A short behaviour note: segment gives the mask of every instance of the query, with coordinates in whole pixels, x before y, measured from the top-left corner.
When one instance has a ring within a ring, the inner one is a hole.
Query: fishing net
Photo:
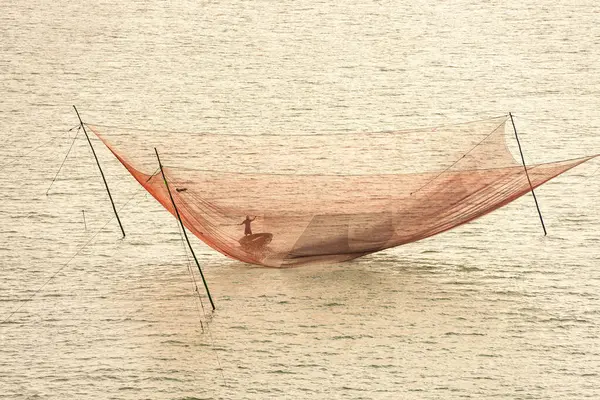
[[[349,134],[319,134],[259,135],[144,131],[87,124],[143,187],[174,215],[174,209],[158,167],[154,147],[158,149],[164,165],[164,172],[184,225],[210,247],[234,259],[249,263],[275,267],[282,267],[313,263],[336,263],[433,236],[478,218],[507,204],[531,190],[524,168],[513,156],[514,150],[507,145],[507,137],[514,139],[512,128],[506,130],[507,116],[462,124],[402,131]],[[534,188],[593,157],[527,166],[529,177]]]

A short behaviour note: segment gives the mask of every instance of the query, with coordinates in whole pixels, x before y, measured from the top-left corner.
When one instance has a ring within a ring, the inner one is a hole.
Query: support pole
[[[509,114],[515,135],[518,146],[523,164],[523,165],[531,190],[539,216],[544,233],[544,236],[548,235],[546,229],[536,196],[534,190],[532,183],[530,179],[525,161],[523,153],[517,132],[512,113],[509,112]]]
[[[94,149],[89,137],[86,131],[83,121],[82,121],[77,109],[74,104],[73,106],[80,122],[80,124],[84,132],[93,154],[99,169],[105,186],[112,206],[114,212],[119,225],[123,235],[124,239],[126,235],[117,212],[116,208],[105,177],[97,156]]]
[[[160,170],[171,201],[176,214],[178,220],[180,224],[185,238],[192,255],[196,264],[200,274],[206,291],[213,310],[215,310],[215,306],[211,295],[206,281],[202,270],[187,235],[185,227],[183,223],[177,207],[171,192],[165,175],[163,169],[159,156],[157,149],[155,147],[155,151],[158,161]]]

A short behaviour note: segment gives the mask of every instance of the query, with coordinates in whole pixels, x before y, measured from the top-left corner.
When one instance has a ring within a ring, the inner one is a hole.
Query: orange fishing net
[[[162,177],[157,172],[157,164],[153,148],[157,148],[165,165],[164,172],[184,225],[199,238],[216,250],[232,258],[249,263],[278,267],[314,263],[336,263],[429,237],[473,220],[509,203],[531,190],[523,166],[514,159],[506,141],[513,129],[505,130],[507,116],[480,121],[443,127],[401,131],[353,134],[250,135],[196,134],[169,132],[146,132],[96,125],[87,125],[102,140],[140,184],[174,215],[174,210]],[[529,175],[534,188],[593,157],[528,166]]]

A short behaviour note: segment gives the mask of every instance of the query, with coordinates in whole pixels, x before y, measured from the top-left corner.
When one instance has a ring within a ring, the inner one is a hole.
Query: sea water
[[[597,398],[600,394],[600,195],[598,161],[587,163],[536,190],[549,235],[545,238],[530,194],[490,215],[442,235],[338,265],[283,269],[261,268],[230,260],[191,238],[218,309],[213,313],[173,218],[137,184],[99,142],[94,141],[127,235],[123,240],[92,155],[71,105],[76,104],[85,122],[178,132],[274,134],[368,132],[461,122],[513,112],[528,163],[571,158],[600,152],[600,9],[595,1],[373,1],[354,2],[294,1],[51,2],[17,0],[1,5],[0,21],[0,319],[0,399],[69,398],[126,399],[312,399]]]

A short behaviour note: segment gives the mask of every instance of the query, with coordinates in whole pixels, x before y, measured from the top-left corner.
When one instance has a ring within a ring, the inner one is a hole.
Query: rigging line
[[[590,178],[594,176],[599,170],[600,172],[600,166],[598,169],[597,168],[593,174],[592,172],[592,176],[591,174]]]
[[[587,181],[593,177],[600,171],[600,167],[598,167],[590,176],[583,180],[583,183],[587,182]]]
[[[187,261],[186,265],[190,276],[193,287],[193,291],[197,294],[197,298],[202,306],[204,312],[204,305],[201,298],[196,280],[191,267],[191,261],[187,252],[185,241],[179,225],[178,226],[178,232],[180,235],[181,242],[183,247],[185,256]],[[195,301],[196,309],[197,309],[200,322],[202,330],[204,333],[204,328],[202,320],[200,317],[202,313],[199,310],[197,301]],[[205,311],[204,314],[206,316]]]
[[[182,166],[177,166],[164,164],[163,168],[175,171],[179,170],[226,175],[249,175],[272,176],[301,177],[309,178],[316,177],[359,177],[382,176],[395,176],[399,173],[391,172],[368,174],[354,174],[348,173],[340,174],[313,174],[303,173],[299,174],[293,173],[254,172],[232,171],[215,170],[211,169],[197,168],[193,168]],[[575,157],[564,160],[559,160],[535,164],[530,165],[547,165],[559,162],[566,162],[591,157],[596,157],[600,156],[600,153],[591,156]],[[473,171],[489,171],[507,168],[505,167],[490,167],[486,168],[474,168]],[[474,147],[477,147],[480,143]]]
[[[199,290],[197,282],[193,270],[191,266],[191,261],[188,254],[186,244],[184,240],[184,236],[181,225],[178,224],[178,230],[183,247],[184,251],[187,261],[187,267],[194,286],[194,290],[197,294],[197,298],[201,305],[202,309],[202,313],[207,322],[206,325],[206,331],[201,318],[200,317],[201,313],[198,307],[197,302],[195,302],[199,317],[201,325],[202,331],[208,333],[211,343],[212,348],[215,353],[216,358],[220,373],[223,380],[224,384],[226,384],[226,380],[224,376],[223,370],[218,353],[215,349],[214,351],[215,346],[214,339],[212,335],[208,321],[210,320],[210,316],[206,312]]]
[[[598,132],[593,132],[588,128],[583,127],[579,126],[568,126],[555,123],[546,121],[541,119],[528,118],[518,114],[513,114],[513,117],[524,120],[532,122],[537,122],[542,124],[549,125],[569,131],[573,131],[577,130],[582,131],[589,133],[596,133]]]
[[[147,191],[145,194],[143,190],[142,192],[141,192],[134,194],[134,195],[131,200],[136,196],[141,193],[144,193],[145,196],[138,199],[134,205],[134,206],[138,206],[136,205],[140,203],[139,202],[145,198],[147,198],[148,194]],[[136,312],[133,312],[129,314],[127,318],[130,318]],[[124,208],[125,205],[119,210],[119,211]],[[106,227],[106,225],[102,228],[100,229],[102,229]],[[107,224],[111,222],[109,221],[108,221]],[[121,241],[122,239],[118,240]],[[27,299],[26,301],[28,301]]]
[[[441,172],[418,189],[410,194],[411,196],[415,193],[420,191],[438,178],[452,168],[462,160],[476,148],[482,144],[486,140],[499,128],[507,121],[508,117],[507,117],[483,139],[461,157],[457,160],[451,165]]]
[[[6,167],[12,164],[14,165],[16,162],[42,147],[60,138],[61,137],[57,136],[37,146],[28,152],[24,154],[18,155],[13,157],[13,160],[0,166],[0,171],[1,171]]]
[[[256,137],[273,136],[277,137],[300,136],[309,136],[313,137],[326,136],[342,136],[378,134],[388,134],[401,133],[433,129],[459,125],[465,125],[499,118],[508,117],[504,113],[503,115],[487,118],[462,122],[445,124],[409,129],[359,132],[318,133],[276,134],[269,133],[265,134],[246,134],[224,133],[199,132],[168,130],[146,129],[93,123],[84,122],[86,126],[92,126],[125,130],[145,132],[151,132],[177,134],[185,134],[207,136],[227,136],[250,137]]]
[[[11,138],[10,143],[6,143],[9,142],[9,138],[7,138],[4,140],[5,146],[4,144],[4,148],[10,148],[12,147],[19,142],[19,139],[12,140]],[[75,125],[75,126],[71,128],[64,132],[70,133],[68,132],[70,132],[79,125]],[[13,137],[15,137],[19,134],[14,134]],[[69,137],[70,139],[70,134]]]
[[[208,332],[212,347],[213,351],[214,351],[221,376],[225,385],[227,384],[223,371],[223,369],[218,352],[215,349],[215,344],[211,329],[210,330],[209,325],[207,322],[207,332]]]
[[[157,149],[155,147],[155,150],[162,178],[166,188],[177,217],[181,226],[181,231],[186,240],[187,244],[197,266],[209,299],[214,312],[215,307],[209,290],[201,268],[185,231],[185,227],[182,220],[171,192],[169,186]],[[226,381],[224,375],[223,370],[218,353],[214,348],[214,339],[208,323],[207,325],[207,329],[213,350],[214,351],[219,368],[224,384],[226,385]],[[208,318],[205,311],[205,318]],[[187,258],[187,251],[186,256]]]
[[[211,345],[216,357],[217,362],[221,376],[223,380],[224,384],[226,384],[226,380],[224,376],[223,370],[218,353],[214,348],[215,346],[214,339],[210,330],[209,324],[210,316],[206,312],[199,290],[197,282],[193,270],[191,266],[191,261],[188,254],[183,232],[182,227],[178,224],[178,230],[183,247],[184,251],[187,261],[187,267],[194,286],[194,290],[197,294],[197,298],[201,304],[202,310],[202,314],[199,308],[197,302],[195,302],[197,311],[198,311],[199,319],[201,324],[202,332],[207,332],[211,341]],[[204,325],[199,315],[203,314],[206,321],[206,330],[204,329]]]
[[[48,188],[46,192],[46,196],[48,196],[48,193],[58,176],[70,153],[72,149],[78,134],[79,134],[80,127],[79,127],[68,150],[66,155],[61,164],[57,172]]]
[[[58,135],[43,143],[26,153],[19,155],[13,156],[14,160],[11,161],[0,166],[0,171],[4,169],[7,166],[14,163],[15,162],[19,159],[27,156],[36,150],[45,145],[50,143],[51,142],[60,138]],[[77,127],[77,125],[66,131],[69,132],[73,130],[73,129]]]
[[[37,290],[24,300],[21,301],[20,305],[9,314],[0,324],[1,325],[7,323],[13,315],[17,312],[29,301],[34,297],[51,281],[65,268],[74,260],[76,256],[80,254],[87,246],[87,245],[91,243],[104,228],[116,218],[113,215],[100,229],[96,231],[90,239],[83,244],[71,258],[49,277]],[[120,211],[126,206],[138,195],[145,192],[141,191],[135,194],[118,210]]]
[[[76,125],[69,129],[67,132],[69,132],[76,128],[79,128],[77,129],[79,132],[80,124],[76,124]]]

